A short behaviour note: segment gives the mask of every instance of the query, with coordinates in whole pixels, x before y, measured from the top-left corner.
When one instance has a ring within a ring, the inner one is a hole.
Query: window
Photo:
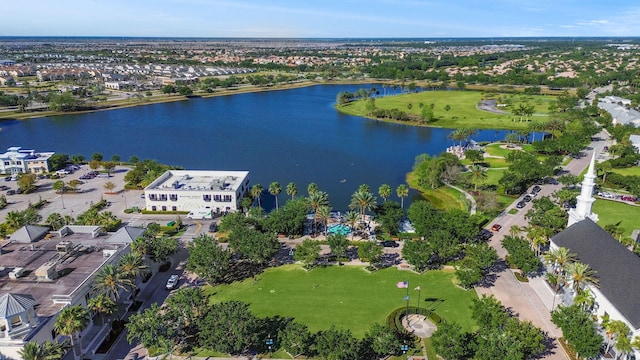
[[[157,195],[155,194],[149,194],[149,200],[156,201],[157,199]]]
[[[212,198],[211,195],[203,195],[203,201],[210,202]]]
[[[169,197],[170,200],[173,201],[177,201],[178,199],[178,195],[176,194],[170,194]]]
[[[19,316],[14,316],[11,321],[11,327],[14,328],[18,327],[22,325],[22,318],[18,315]]]
[[[214,195],[214,201],[218,202],[222,201],[222,199],[221,195]]]
[[[224,200],[222,201],[227,202],[231,202],[232,200],[232,196],[230,195],[224,195]]]
[[[152,211],[157,211],[157,207],[156,206],[152,206]]]
[[[162,211],[167,211],[167,207],[166,206],[162,206]]]
[[[175,211],[173,212],[177,211],[177,207],[176,206],[172,206],[172,211]]]
[[[167,195],[165,194],[161,194],[160,197],[160,201],[167,201]]]
[[[7,166],[11,165],[10,164],[10,162],[8,161],[4,161],[4,165]]]

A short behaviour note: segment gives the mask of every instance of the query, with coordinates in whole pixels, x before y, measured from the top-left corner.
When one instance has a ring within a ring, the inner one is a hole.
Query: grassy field
[[[618,174],[626,176],[640,176],[640,167],[636,166],[633,167],[612,169],[611,171]]]
[[[475,326],[469,306],[476,295],[474,291],[465,291],[453,284],[454,273],[444,271],[429,271],[422,275],[407,271],[401,271],[391,268],[371,273],[366,272],[362,267],[350,266],[317,268],[307,272],[298,265],[288,265],[269,269],[257,277],[257,283],[251,279],[231,284],[212,287],[206,290],[214,303],[231,300],[240,300],[251,304],[251,310],[258,316],[264,317],[277,315],[291,317],[309,326],[312,332],[328,329],[332,324],[338,327],[350,329],[356,337],[361,338],[373,323],[384,323],[388,314],[395,309],[407,305],[403,298],[408,290],[396,288],[396,282],[409,281],[410,304],[416,306],[418,302],[416,286],[421,285],[420,305],[435,309],[445,320],[458,322],[465,330],[472,330]]]
[[[498,114],[477,109],[477,104],[483,99],[484,93],[475,91],[426,91],[428,92],[412,93],[376,98],[376,107],[383,109],[398,109],[419,117],[421,110],[420,103],[424,106],[433,106],[433,112],[437,119],[428,126],[451,128],[459,128],[468,127],[478,129],[523,129],[527,127],[527,121],[520,122],[519,118],[514,120],[514,116],[510,114]],[[556,97],[542,96],[504,95],[511,98],[512,103],[511,107],[516,107],[525,102],[535,106],[536,111],[534,118],[538,121],[547,122],[547,106]],[[366,116],[367,112],[364,107],[364,101],[356,101],[342,106],[338,106],[339,110],[345,113],[358,116]],[[504,109],[509,112],[509,107]]]
[[[467,210],[467,203],[463,194],[454,189],[444,186],[442,186],[436,189],[425,189],[419,186],[415,176],[412,172],[407,175],[407,182],[410,188],[418,190],[423,198],[431,203],[435,208],[442,210],[458,209],[463,210]]]
[[[640,207],[603,199],[599,199],[593,203],[593,212],[599,215],[598,225],[602,227],[608,224],[619,224],[620,228],[624,229],[624,233],[626,237],[630,237],[633,229],[640,228]]]

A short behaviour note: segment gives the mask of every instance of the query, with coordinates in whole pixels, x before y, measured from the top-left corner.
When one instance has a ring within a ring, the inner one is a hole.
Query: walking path
[[[475,215],[477,210],[477,205],[476,201],[471,194],[460,188],[455,186],[448,183],[445,183],[445,185],[458,191],[462,193],[471,204],[470,215]]]

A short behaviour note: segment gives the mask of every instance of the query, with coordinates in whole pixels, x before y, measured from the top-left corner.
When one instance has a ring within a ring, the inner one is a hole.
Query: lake
[[[395,201],[395,188],[405,181],[405,176],[411,169],[416,156],[423,153],[434,155],[441,153],[453,142],[447,138],[452,129],[427,128],[388,123],[340,114],[333,107],[337,94],[342,91],[354,92],[366,85],[320,85],[296,89],[243,94],[158,104],[83,114],[58,116],[27,120],[1,122],[0,147],[18,146],[43,151],[84,155],[87,159],[95,152],[101,152],[106,160],[116,153],[125,161],[132,155],[190,169],[248,170],[252,184],[259,183],[266,189],[273,180],[282,184],[281,203],[286,196],[284,189],[289,182],[296,182],[300,194],[306,195],[306,187],[311,182],[317,183],[322,191],[327,191],[333,208],[345,210],[352,194],[363,183],[368,184],[375,195],[383,182],[392,186]],[[492,141],[504,139],[505,131],[483,130],[474,139],[478,141]],[[263,198],[264,207],[272,206],[273,197],[267,194]]]

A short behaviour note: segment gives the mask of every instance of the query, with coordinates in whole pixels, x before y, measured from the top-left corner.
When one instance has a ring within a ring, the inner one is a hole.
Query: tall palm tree
[[[19,211],[9,211],[5,217],[5,221],[11,228],[16,229],[17,229],[24,225],[25,220],[24,217],[23,213]]]
[[[539,256],[541,247],[546,244],[547,240],[545,229],[540,227],[528,227],[527,230],[527,237],[530,243],[532,250]]]
[[[120,258],[118,266],[119,271],[126,277],[132,280],[134,286],[138,277],[143,277],[149,273],[149,267],[145,262],[143,256],[133,253],[128,253]]]
[[[401,184],[397,187],[396,191],[396,195],[401,199],[401,208],[404,208],[404,198],[408,196],[409,192],[409,189],[406,184]]]
[[[76,334],[82,331],[87,325],[89,321],[89,314],[87,309],[79,305],[64,307],[60,312],[54,324],[54,330],[58,333],[69,337],[70,341],[73,357],[75,360],[77,355],[76,352],[74,338]]]
[[[566,276],[568,280],[572,282],[572,286],[573,290],[577,292],[581,289],[588,285],[592,285],[597,286],[598,280],[595,276],[596,272],[587,265],[579,262],[574,262],[567,265],[566,270]]]
[[[487,180],[488,176],[486,171],[482,166],[478,165],[472,165],[469,167],[470,175],[471,179],[474,184],[474,191],[477,191],[477,188],[478,184]]]
[[[275,199],[276,209],[278,209],[278,195],[281,193],[282,189],[282,188],[279,182],[275,181],[269,185],[269,186],[268,190],[270,194],[274,196]]]
[[[353,241],[353,236],[360,217],[359,213],[355,211],[349,211],[345,213],[344,218],[346,223],[350,226],[351,230],[351,237]]]
[[[133,285],[133,281],[122,273],[119,268],[113,265],[106,265],[99,271],[94,280],[93,289],[100,294],[104,294],[116,301],[119,299],[119,294],[120,290],[128,291]]]
[[[513,237],[515,237],[519,235],[523,230],[523,228],[517,225],[512,225],[509,229],[509,235]]]
[[[291,196],[292,201],[298,193],[298,190],[296,184],[293,182],[289,182],[286,187],[286,191],[287,195]]]
[[[387,184],[383,184],[379,187],[378,192],[379,196],[386,202],[389,197],[391,196],[392,190],[391,186]]]
[[[308,185],[307,190],[308,195],[310,195],[314,193],[319,191],[319,188],[317,184],[312,182]]]
[[[350,209],[359,209],[360,213],[363,218],[367,211],[371,209],[376,203],[376,200],[372,193],[368,191],[362,191],[358,190],[352,195],[351,202],[349,206]]]
[[[307,198],[307,203],[310,209],[312,209],[314,214],[314,218],[313,233],[317,232],[316,231],[317,214],[318,210],[321,206],[325,206],[329,205],[328,196],[327,192],[319,191],[311,192]]]
[[[105,314],[109,315],[113,313],[117,310],[117,303],[112,299],[105,294],[100,294],[89,299],[87,306],[90,310],[96,312],[100,314],[102,324],[104,324],[104,316]]]
[[[332,210],[330,206],[325,205],[321,206],[317,209],[316,215],[321,222],[323,223],[324,227],[324,234],[326,237],[327,233],[327,227],[328,219],[330,218]]]
[[[591,290],[589,289],[583,289],[578,292],[574,298],[574,302],[576,305],[580,305],[585,311],[587,311],[592,308],[595,303],[595,299]]]
[[[261,207],[261,200],[260,200],[262,192],[263,192],[263,188],[260,184],[256,184],[250,188],[250,194],[254,200],[255,201],[256,199],[258,203],[258,207]]]

